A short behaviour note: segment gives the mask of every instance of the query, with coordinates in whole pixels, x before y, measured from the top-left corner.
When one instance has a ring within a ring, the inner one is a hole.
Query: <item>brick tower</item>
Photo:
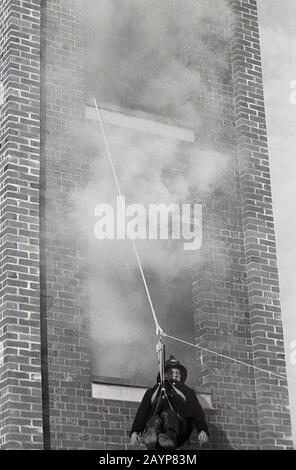
[[[86,287],[88,276],[87,245],[71,224],[71,193],[86,185],[91,173],[91,155],[87,153],[85,141],[76,129],[84,126],[86,118],[85,36],[79,0],[2,0],[0,8],[1,154],[1,261],[0,361],[0,448],[5,449],[127,449],[129,444],[128,434],[141,390],[131,387],[123,400],[119,400],[115,385],[94,383],[91,365],[89,311],[89,300]],[[216,123],[203,108],[202,123],[205,138],[227,151],[231,160],[224,187],[218,188],[214,198],[202,195],[204,213],[203,228],[204,242],[196,260],[192,278],[195,339],[201,346],[253,365],[258,370],[207,352],[196,357],[200,396],[205,398],[205,409],[210,425],[213,448],[254,449],[292,449],[292,444],[287,381],[262,372],[260,368],[282,375],[286,374],[273,217],[256,0],[230,0],[233,16],[229,56],[224,72],[212,86],[220,93],[221,113]]]

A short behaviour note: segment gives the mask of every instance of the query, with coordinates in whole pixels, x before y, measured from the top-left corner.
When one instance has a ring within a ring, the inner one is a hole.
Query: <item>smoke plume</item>
[[[232,157],[210,143],[201,130],[212,120],[222,126],[223,103],[229,99],[221,83],[229,68],[229,49],[231,14],[226,0],[99,0],[87,0],[84,17],[86,33],[86,63],[89,98],[95,96],[99,103],[107,103],[116,107],[148,113],[152,119],[179,124],[195,130],[197,145],[107,125],[106,130],[120,185],[128,203],[155,204],[166,203],[202,202],[204,197],[220,187],[224,189],[231,173]],[[120,376],[144,383],[154,370],[154,326],[130,241],[95,241],[93,229],[95,224],[94,209],[98,203],[108,203],[116,207],[116,189],[99,128],[88,124],[87,129],[80,130],[86,142],[87,153],[92,157],[90,180],[85,190],[72,194],[75,210],[72,222],[78,224],[88,243],[90,254],[90,299],[93,339],[96,352],[92,358],[96,375]],[[143,241],[138,242],[139,252],[151,291],[152,298],[161,323],[167,332],[194,341],[190,270],[198,258],[195,252],[185,253],[179,241]],[[187,363],[190,372],[194,373],[193,353],[177,345],[170,345],[170,351]]]

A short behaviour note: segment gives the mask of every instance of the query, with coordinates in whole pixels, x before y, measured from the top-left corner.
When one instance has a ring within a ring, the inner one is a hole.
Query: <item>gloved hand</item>
[[[205,431],[201,431],[198,436],[198,442],[200,446],[204,445],[204,444],[208,443],[209,439],[209,438],[206,432]]]
[[[139,434],[137,432],[133,432],[131,436],[130,441],[131,446],[135,447],[136,446],[141,444],[139,443],[141,443]]]

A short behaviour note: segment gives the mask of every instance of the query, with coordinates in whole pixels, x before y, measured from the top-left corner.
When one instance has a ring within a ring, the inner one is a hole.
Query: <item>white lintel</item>
[[[180,141],[184,141],[190,143],[195,143],[195,132],[191,129],[175,125],[160,122],[147,117],[143,117],[125,113],[121,111],[110,110],[104,108],[100,108],[102,119],[105,124],[114,125],[122,128],[131,129],[145,133],[156,135]],[[85,117],[88,119],[93,121],[98,119],[95,107],[89,106],[85,106]]]
[[[92,383],[92,397],[95,399],[105,399],[117,401],[127,402],[131,402],[140,403],[147,389],[148,388],[137,387],[118,385],[98,383]],[[213,409],[211,398],[210,394],[201,393],[197,395],[201,405],[205,409]]]

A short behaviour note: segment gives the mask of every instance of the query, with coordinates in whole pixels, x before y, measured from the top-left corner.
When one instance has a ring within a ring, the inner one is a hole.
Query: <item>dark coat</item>
[[[195,426],[198,433],[203,430],[209,435],[208,428],[202,408],[193,389],[180,382],[174,382],[173,384],[181,393],[185,397],[186,401],[174,391],[170,383],[166,379],[165,382],[166,389],[172,406],[178,415],[186,419],[188,427],[187,428],[187,432],[178,440],[178,444],[182,445],[189,437]],[[157,383],[154,387],[147,390],[137,411],[130,433],[130,435],[134,432],[142,433],[145,429],[147,421],[154,415],[159,395],[155,398],[154,396],[159,384]],[[152,397],[154,398],[152,403]]]

